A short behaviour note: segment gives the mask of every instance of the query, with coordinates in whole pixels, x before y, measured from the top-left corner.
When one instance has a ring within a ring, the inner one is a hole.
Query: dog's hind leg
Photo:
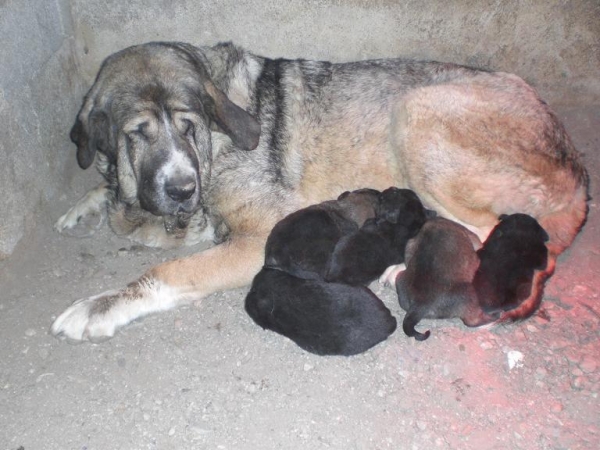
[[[63,234],[78,237],[87,237],[92,235],[102,226],[106,219],[107,213],[108,191],[108,187],[106,183],[102,183],[89,191],[72,207],[62,216],[57,221],[54,226],[57,231]]]
[[[189,257],[166,262],[153,268],[139,279],[120,291],[111,291],[92,297],[79,300],[66,309],[52,324],[51,333],[56,336],[63,337],[72,342],[91,341],[96,342],[111,338],[118,329],[139,318],[149,314],[170,309],[199,299],[217,291],[241,287],[249,284],[263,264],[266,237],[254,237],[246,236],[236,238]]]

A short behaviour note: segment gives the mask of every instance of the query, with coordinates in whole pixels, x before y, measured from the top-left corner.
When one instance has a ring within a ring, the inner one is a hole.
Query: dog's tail
[[[411,308],[406,314],[403,321],[403,330],[406,335],[410,337],[414,337],[417,341],[423,341],[427,339],[430,335],[430,330],[428,330],[424,333],[420,333],[414,328],[418,324],[422,317],[421,311],[417,308]]]

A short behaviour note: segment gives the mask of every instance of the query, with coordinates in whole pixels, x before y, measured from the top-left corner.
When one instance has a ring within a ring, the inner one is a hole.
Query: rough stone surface
[[[468,330],[458,321],[423,321],[433,331],[429,341],[418,343],[397,330],[387,341],[357,357],[319,357],[305,352],[284,337],[257,327],[242,309],[246,289],[215,294],[192,306],[149,317],[128,327],[107,343],[72,346],[51,337],[47,332],[53,318],[73,300],[125,284],[159,261],[173,257],[176,253],[143,248],[117,238],[105,228],[92,239],[67,238],[52,232],[50,219],[41,219],[37,234],[0,266],[0,449],[90,450],[151,449],[372,449],[535,450],[600,448],[599,398],[600,318],[598,274],[600,270],[600,217],[597,200],[592,200],[588,223],[571,248],[560,259],[556,273],[548,283],[541,313],[526,322],[487,330]],[[593,199],[600,197],[600,158],[597,151],[600,141],[600,108],[580,108],[559,113],[584,156],[592,177]],[[400,321],[404,317],[392,290],[374,283],[372,287]],[[60,212],[69,202],[59,199],[54,206]]]

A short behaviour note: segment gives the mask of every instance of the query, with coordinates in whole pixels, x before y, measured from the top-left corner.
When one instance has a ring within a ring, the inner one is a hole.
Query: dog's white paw
[[[406,266],[403,262],[402,264],[389,266],[379,278],[379,283],[394,287],[395,287],[396,279],[398,274],[406,270]]]
[[[78,343],[88,340],[92,342],[99,342],[113,337],[119,323],[111,312],[110,307],[119,291],[108,291],[100,295],[76,301],[59,316],[53,323],[50,330],[53,335],[60,338],[64,338],[71,343]]]
[[[106,208],[107,194],[107,189],[105,185],[101,185],[91,190],[63,215],[57,221],[54,226],[55,230],[63,234],[78,237],[87,237],[92,235],[104,224],[107,214]]]
[[[65,214],[58,219],[54,226],[55,230],[63,234],[75,237],[88,237],[94,234],[103,224],[106,218],[106,212],[102,211],[87,211],[86,214],[80,214],[76,207],[73,207]]]

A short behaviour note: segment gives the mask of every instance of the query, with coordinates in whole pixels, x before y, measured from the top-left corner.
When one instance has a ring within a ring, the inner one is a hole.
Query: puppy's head
[[[100,170],[118,184],[118,200],[165,218],[165,228],[186,227],[188,218],[202,207],[202,188],[206,186],[212,161],[211,129],[223,132],[230,137],[234,145],[247,151],[257,147],[261,125],[245,111],[234,104],[216,87],[209,75],[201,49],[178,43],[151,43],[128,48],[109,57],[104,61],[94,84],[88,93],[71,132],[71,138],[77,146],[77,158],[80,166],[85,169],[98,157]]]
[[[363,225],[366,220],[374,217],[380,192],[376,190],[368,188],[364,188],[353,191],[347,191],[341,194],[337,199],[338,204],[341,209],[344,216],[356,223],[359,227]]]
[[[404,227],[409,233],[409,237],[415,235],[428,218],[435,217],[435,212],[430,212],[426,211],[417,195],[412,190],[390,187],[382,192],[379,197],[379,201],[376,212],[377,220],[386,221]]]
[[[485,243],[484,250],[492,257],[497,257],[511,253],[515,255],[523,265],[531,268],[540,270],[545,268],[547,264],[547,248],[545,244],[549,239],[549,235],[547,233],[534,218],[526,214],[516,213],[518,214],[502,215],[499,217],[500,221],[492,231]]]

